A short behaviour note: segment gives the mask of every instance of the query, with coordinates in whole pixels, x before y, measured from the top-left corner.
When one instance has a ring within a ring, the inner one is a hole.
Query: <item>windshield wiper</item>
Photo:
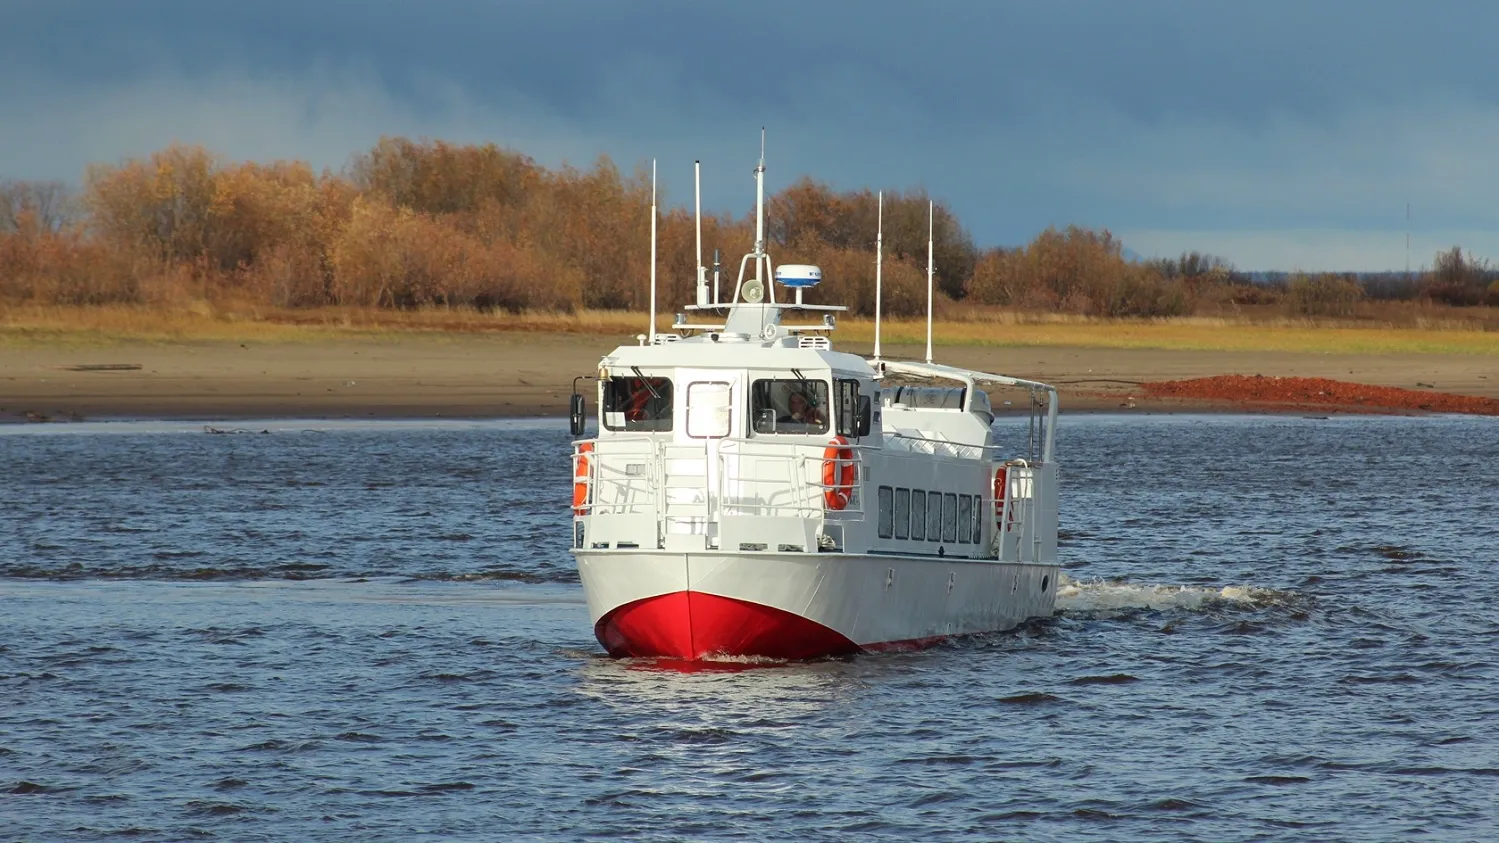
[[[653,397],[658,400],[662,398],[661,394],[657,391],[651,383],[649,378],[643,375],[643,374],[638,366],[632,366],[631,370],[640,380]]]

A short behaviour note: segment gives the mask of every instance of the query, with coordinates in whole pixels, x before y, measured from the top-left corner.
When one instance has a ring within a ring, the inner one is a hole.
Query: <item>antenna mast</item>
[[[708,304],[706,269],[703,263],[702,239],[701,194],[700,160],[694,162],[695,188],[696,257],[696,283],[697,305],[703,306]]]
[[[763,179],[765,171],[765,130],[762,126],[762,138],[760,159],[755,172],[757,193],[755,254],[757,258],[764,256],[764,190]],[[757,262],[757,277],[760,271]]]
[[[874,360],[878,362],[881,355],[881,322],[882,300],[882,262],[883,196],[882,191],[878,194],[878,209],[876,271],[876,296],[875,319]]]
[[[934,202],[929,199],[929,233],[927,279],[927,317],[926,350],[925,361],[929,364],[933,362],[932,345],[932,324],[934,261],[933,237],[934,227]]]
[[[648,344],[654,345],[656,330],[657,258],[657,183],[656,160],[652,159],[651,225],[650,284],[650,322],[648,330]]]

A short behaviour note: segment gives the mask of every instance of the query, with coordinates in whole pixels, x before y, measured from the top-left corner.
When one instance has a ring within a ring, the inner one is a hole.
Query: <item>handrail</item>
[[[717,472],[705,472],[701,488],[706,496],[704,516],[710,519],[731,500],[731,508],[749,508],[800,513],[825,512],[824,493],[832,489],[847,489],[852,493],[850,506],[834,511],[845,520],[862,520],[863,513],[860,479],[849,485],[809,479],[813,467],[820,469],[827,448],[834,447],[851,452],[858,478],[865,477],[863,453],[878,446],[851,443],[843,445],[817,442],[727,438],[713,440],[732,445],[753,444],[755,450],[717,449]],[[587,500],[577,508],[590,514],[598,507],[623,507],[631,511],[646,503],[606,503],[598,500],[599,488],[607,482],[627,486],[629,481],[601,477],[600,471],[604,455],[596,448],[600,442],[615,443],[649,444],[650,448],[638,450],[638,456],[650,465],[645,474],[636,476],[644,485],[656,518],[667,519],[667,460],[709,458],[708,441],[683,444],[649,436],[629,436],[575,441],[572,457],[573,475],[576,479],[578,459],[588,458],[588,472],[585,480],[591,488]],[[730,473],[727,466],[730,458],[775,461],[785,463],[784,488],[792,498],[792,503],[747,502],[740,494],[730,494],[730,484],[742,485],[769,482]],[[586,445],[593,447],[587,453],[581,449]]]
[[[944,378],[961,381],[971,389],[978,382],[994,383],[1003,386],[1021,387],[1044,391],[1048,394],[1048,403],[1042,450],[1042,461],[1049,463],[1053,460],[1056,426],[1059,408],[1059,396],[1056,387],[1042,382],[936,364],[904,361],[880,360],[871,363],[882,376],[888,372],[926,378]]]

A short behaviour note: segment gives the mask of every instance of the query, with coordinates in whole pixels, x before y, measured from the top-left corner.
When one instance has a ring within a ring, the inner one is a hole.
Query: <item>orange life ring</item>
[[[590,483],[590,468],[588,454],[593,452],[594,448],[592,443],[585,442],[579,446],[574,465],[573,510],[575,514],[580,515],[584,514],[589,497]]]
[[[832,510],[844,510],[850,503],[854,486],[857,479],[857,468],[855,463],[853,450],[849,447],[847,439],[840,435],[834,437],[825,450],[822,471],[822,484],[825,488],[824,499],[826,508]]]

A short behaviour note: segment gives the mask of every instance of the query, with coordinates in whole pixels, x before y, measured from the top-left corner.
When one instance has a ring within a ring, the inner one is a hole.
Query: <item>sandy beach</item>
[[[209,341],[167,343],[132,341],[76,347],[0,347],[0,420],[13,422],[119,418],[165,419],[523,417],[564,415],[574,376],[592,374],[600,356],[619,344],[633,341],[627,336],[519,332],[478,334],[420,334],[326,338],[270,343]],[[1499,398],[1499,361],[1489,356],[1430,354],[1343,355],[1297,352],[1017,347],[938,346],[937,361],[1050,382],[1063,388],[1063,408],[1070,411],[1183,412],[1257,409],[1223,402],[1146,397],[1137,384],[1228,374],[1310,377]],[[886,346],[886,357],[915,359],[923,352],[915,346]],[[839,346],[860,354],[871,350],[857,342]]]

